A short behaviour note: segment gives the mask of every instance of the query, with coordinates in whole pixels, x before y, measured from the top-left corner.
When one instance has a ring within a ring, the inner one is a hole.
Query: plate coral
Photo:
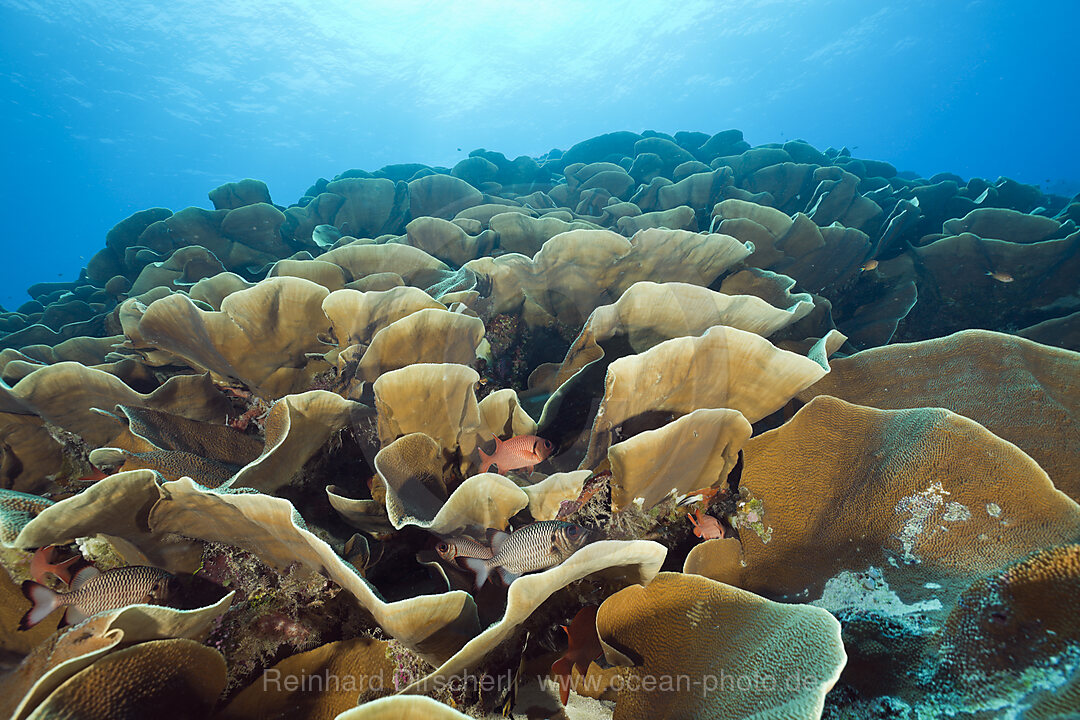
[[[318,180],[296,204],[277,206],[263,182],[247,179],[210,190],[212,209],[144,210],[118,222],[76,282],[33,285],[33,303],[0,316],[0,708],[14,718],[145,716],[170,706],[177,717],[350,719],[392,717],[722,718],[985,717],[1070,717],[1080,684],[1080,283],[1080,203],[1010,181],[902,174],[889,164],[798,141],[751,147],[737,130],[714,135],[612,132],[536,159],[477,149],[453,168],[401,165]],[[55,545],[102,569],[145,564],[170,573],[170,591],[55,630],[59,614],[19,632],[33,551]],[[535,571],[474,582],[469,553]],[[586,541],[563,547],[549,529],[571,527]],[[498,443],[500,473],[483,472]]]

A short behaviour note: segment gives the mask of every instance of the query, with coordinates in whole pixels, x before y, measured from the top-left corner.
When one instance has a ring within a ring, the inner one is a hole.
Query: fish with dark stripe
[[[493,556],[489,559],[462,557],[459,561],[476,575],[476,588],[481,588],[486,581],[491,571],[497,569],[507,586],[522,574],[548,569],[563,562],[586,542],[587,534],[583,527],[573,523],[553,520],[536,522],[522,527],[509,534],[498,532],[493,535],[492,546]]]

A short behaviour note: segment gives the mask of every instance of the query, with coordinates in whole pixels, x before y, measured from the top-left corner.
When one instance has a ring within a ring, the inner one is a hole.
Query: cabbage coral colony
[[[116,224],[78,282],[33,285],[31,302],[1,315],[0,524],[4,664],[0,708],[13,718],[146,716],[168,706],[176,716],[229,718],[554,717],[676,718],[993,716],[1019,708],[1038,718],[1063,717],[1080,705],[1080,472],[1078,288],[1080,204],[1007,179],[918,178],[884,163],[797,141],[751,148],[736,130],[711,135],[613,132],[536,159],[477,149],[451,169],[403,164],[318,181],[294,206],[276,206],[261,181],[230,182],[208,193],[215,209],[144,210]]]

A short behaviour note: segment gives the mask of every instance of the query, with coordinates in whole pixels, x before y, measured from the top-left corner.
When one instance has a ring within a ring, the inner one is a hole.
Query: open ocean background
[[[933,0],[884,3],[865,0],[626,2],[469,0],[465,2],[198,2],[0,0],[0,77],[3,222],[0,304],[11,310],[29,298],[24,288],[38,281],[74,280],[115,223],[145,207],[211,207],[206,192],[225,182],[251,177],[266,181],[276,203],[288,206],[318,178],[404,161],[451,166],[476,147],[532,157],[613,130],[702,131],[740,128],[751,145],[802,138],[819,148],[848,146],[857,157],[883,160],[926,177],[942,171],[994,179],[1002,175],[1066,196],[1080,191],[1078,1]]]

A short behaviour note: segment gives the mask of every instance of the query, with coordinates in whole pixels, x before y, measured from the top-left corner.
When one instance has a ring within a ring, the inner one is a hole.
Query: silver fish
[[[464,557],[459,560],[476,575],[476,588],[481,588],[486,581],[491,570],[498,569],[507,586],[520,575],[552,567],[562,562],[585,543],[587,533],[580,525],[558,520],[537,522],[522,527],[509,534],[495,533],[492,540],[493,557],[487,559]]]
[[[145,566],[130,566],[109,570],[103,573],[90,565],[77,573],[73,579],[70,592],[60,593],[33,581],[25,581],[22,586],[23,593],[33,604],[31,608],[22,618],[18,629],[23,630],[31,628],[60,606],[67,609],[58,627],[80,622],[91,615],[140,603],[160,604],[167,600],[174,587],[172,574],[155,567]]]
[[[483,559],[489,559],[493,557],[493,552],[489,547],[466,536],[458,536],[439,542],[436,546],[436,551],[439,556],[448,562],[455,563],[459,560],[469,557]]]

